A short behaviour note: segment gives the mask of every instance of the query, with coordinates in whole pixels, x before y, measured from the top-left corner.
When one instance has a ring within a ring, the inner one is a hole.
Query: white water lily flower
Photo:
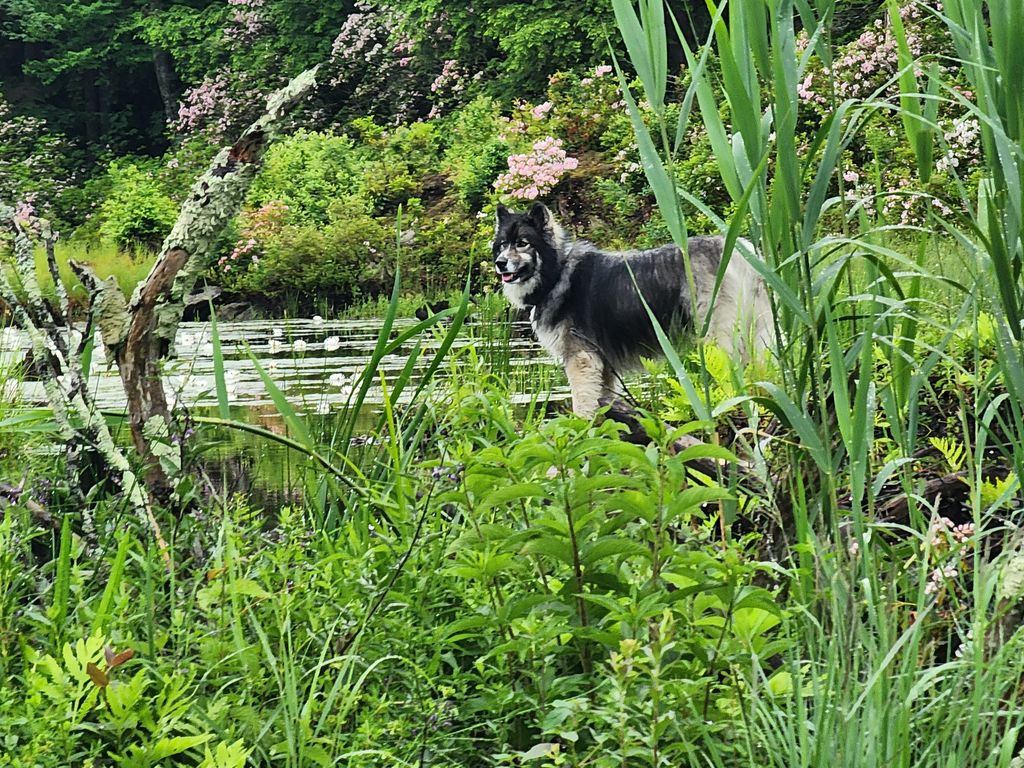
[[[334,352],[341,348],[341,340],[339,336],[327,336],[323,343],[324,350],[328,352]]]
[[[345,374],[338,372],[330,375],[328,379],[328,384],[333,387],[343,387],[347,381]]]
[[[324,318],[318,315],[314,315],[312,318],[312,324],[317,327],[324,325]]]
[[[269,345],[268,345],[270,354],[277,354],[283,350],[283,342],[278,339],[274,338],[269,341]]]
[[[305,352],[308,346],[307,342],[301,339],[293,341],[292,347],[293,351],[298,352]]]
[[[272,327],[272,336],[275,338],[281,338],[284,336],[284,332],[283,328],[279,327]]]

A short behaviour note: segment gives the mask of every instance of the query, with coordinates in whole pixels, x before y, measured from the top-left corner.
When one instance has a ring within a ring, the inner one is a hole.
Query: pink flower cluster
[[[230,24],[224,31],[225,38],[237,43],[246,44],[254,42],[264,30],[264,20],[262,14],[264,0],[228,0],[228,4],[232,7],[233,11]]]
[[[580,80],[580,85],[585,87],[594,83],[595,79],[599,79],[609,74],[613,71],[613,66],[605,64],[603,65],[598,65],[595,69],[592,77],[585,77]]]
[[[203,126],[212,118],[223,110],[223,105],[227,100],[228,78],[222,70],[212,78],[208,77],[201,83],[187,91],[179,105],[178,120],[175,126],[178,131],[185,132],[195,130]]]
[[[530,153],[512,155],[507,159],[509,170],[496,179],[494,186],[499,193],[517,199],[531,200],[548,193],[555,187],[565,173],[578,168],[578,159],[568,156],[562,146],[563,140],[548,136],[535,142]]]
[[[231,272],[233,264],[238,264],[243,270],[249,266],[258,264],[263,251],[263,244],[283,228],[290,207],[277,199],[269,202],[257,210],[244,214],[245,220],[241,228],[240,237],[230,254],[219,259],[218,266],[225,272]]]
[[[959,544],[963,544],[969,541],[975,534],[975,525],[971,522],[956,524],[948,517],[942,517],[934,520],[929,529],[929,542],[931,547],[935,549],[944,549]]]
[[[534,106],[530,111],[534,120],[540,120],[544,118],[547,113],[551,110],[552,106],[551,101],[545,101],[544,103]]]
[[[925,594],[938,594],[944,585],[946,581],[954,579],[959,575],[959,571],[955,565],[947,565],[933,570],[925,587]]]
[[[384,42],[397,25],[399,19],[391,14],[376,11],[366,3],[356,3],[359,12],[349,14],[333,42],[331,56],[332,60],[341,64],[355,65],[372,63],[384,48]]]
[[[797,94],[801,100],[817,105],[827,105],[830,88],[838,98],[865,98],[873,93],[899,70],[898,45],[888,20],[876,19],[871,27],[867,29],[855,40],[849,43],[841,50],[832,67],[809,73],[797,87]],[[929,45],[930,36],[926,24],[931,17],[916,3],[906,1],[898,10],[905,26],[908,46],[912,56],[919,57]],[[797,42],[798,53],[806,50],[810,40],[802,33]],[[820,90],[815,87],[819,84],[825,84]],[[891,96],[897,91],[895,84]]]
[[[438,91],[449,90],[453,92],[458,92],[464,89],[465,85],[464,78],[464,74],[459,66],[458,61],[454,59],[448,59],[443,62],[442,69],[430,86],[431,92],[437,93]]]
[[[35,208],[32,203],[26,200],[18,200],[15,204],[15,217],[27,223],[33,221],[36,217],[37,213]]]
[[[980,132],[980,125],[977,119],[967,116],[963,116],[954,120],[951,128],[943,134],[948,149],[936,162],[936,168],[941,171],[947,171],[958,168],[962,165],[972,167],[977,165],[981,159]]]

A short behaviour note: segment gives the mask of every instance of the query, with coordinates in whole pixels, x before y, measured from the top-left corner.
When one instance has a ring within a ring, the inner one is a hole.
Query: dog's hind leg
[[[584,418],[593,418],[598,408],[600,399],[606,390],[605,381],[605,365],[598,353],[584,349],[576,349],[568,355],[565,364],[565,369],[572,395],[572,405],[574,413]]]

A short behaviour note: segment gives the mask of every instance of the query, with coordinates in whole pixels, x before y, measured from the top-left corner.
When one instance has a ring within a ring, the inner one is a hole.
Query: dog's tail
[[[708,336],[726,351],[745,364],[754,359],[761,358],[776,347],[776,334],[771,302],[763,279],[749,263],[749,259],[756,258],[756,252],[750,242],[741,238],[737,242],[725,274],[712,315]]]

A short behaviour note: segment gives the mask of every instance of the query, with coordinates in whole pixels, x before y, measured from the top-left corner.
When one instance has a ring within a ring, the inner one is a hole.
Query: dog
[[[715,295],[715,286],[724,251],[723,236],[690,237],[687,245],[696,298],[692,302],[682,252],[675,244],[628,252],[605,251],[588,242],[573,239],[556,221],[548,207],[536,202],[527,213],[516,213],[499,204],[492,250],[494,266],[508,302],[519,308],[529,309],[532,326],[541,345],[564,367],[571,389],[573,412],[585,418],[593,418],[602,398],[615,397],[622,374],[637,367],[641,358],[662,354],[654,326],[641,299],[641,294],[662,329],[671,334],[693,334],[710,313],[707,336],[737,361],[746,363],[773,345],[775,336],[771,305],[762,279],[737,251],[732,254]]]

